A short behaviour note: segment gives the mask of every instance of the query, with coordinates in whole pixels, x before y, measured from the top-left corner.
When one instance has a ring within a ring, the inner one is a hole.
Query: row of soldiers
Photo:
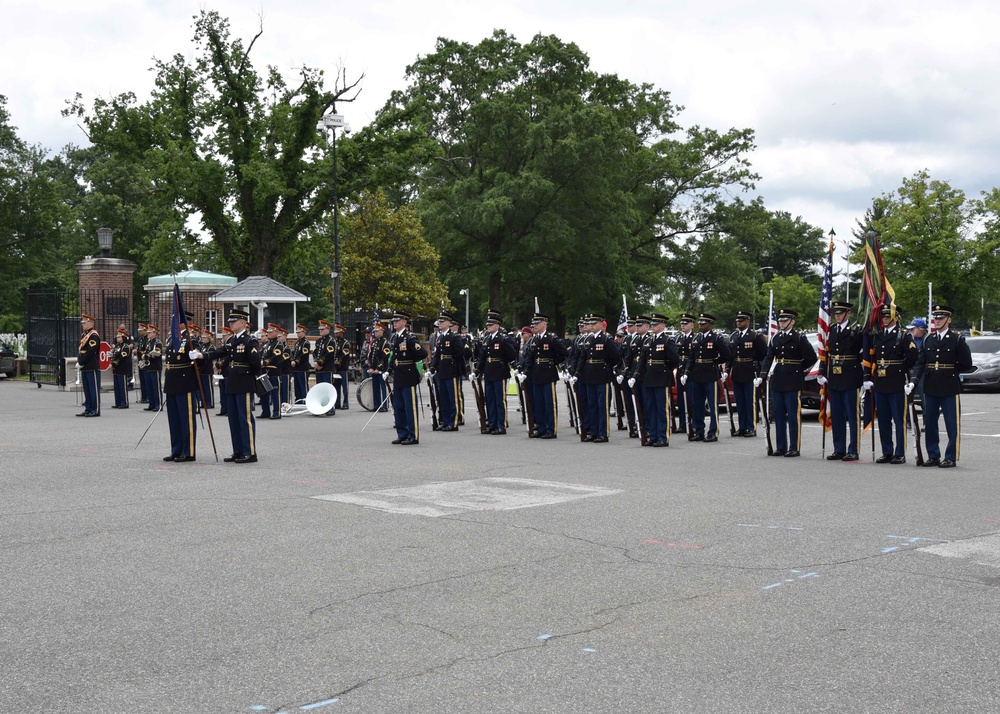
[[[577,338],[566,342],[548,330],[549,316],[537,312],[518,345],[515,336],[501,329],[499,311],[489,310],[484,334],[472,344],[450,330],[455,317],[443,310],[429,353],[407,327],[409,316],[400,312],[393,316],[394,336],[387,350],[403,349],[407,384],[396,419],[398,443],[419,443],[415,389],[420,380],[416,364],[428,358],[432,395],[441,406],[442,430],[455,431],[461,402],[461,381],[468,368],[477,398],[484,402],[483,434],[506,434],[506,382],[513,367],[525,409],[534,418],[530,438],[557,438],[557,382],[566,381],[571,410],[584,442],[607,443],[611,400],[618,400],[618,413],[627,416],[629,435],[649,447],[669,446],[670,434],[687,431],[689,441],[717,442],[719,437],[718,399],[731,387],[738,426],[731,430],[732,437],[755,438],[762,411],[772,411],[777,441],[770,455],[796,458],[801,452],[801,392],[818,355],[805,333],[795,327],[798,314],[792,309],[777,312],[778,330],[769,342],[751,327],[751,313],[739,311],[733,333],[726,335],[715,329],[716,318],[708,313],[680,315],[678,334],[667,332],[668,317],[657,313],[629,320],[626,331],[618,337],[608,332],[605,317],[594,313],[579,318]],[[857,461],[863,395],[867,396],[878,421],[882,452],[876,463],[905,463],[906,398],[919,383],[923,397],[928,458],[923,465],[952,467],[958,459],[959,374],[971,370],[971,356],[962,336],[948,328],[953,311],[946,305],[934,306],[935,332],[918,345],[899,324],[896,306],[880,307],[880,326],[871,332],[850,324],[852,304],[833,303],[834,326],[830,333],[827,358],[820,365],[817,383],[828,393],[835,448],[829,460]],[[941,457],[937,424],[939,414],[944,420],[950,443]],[[673,424],[672,389],[677,388],[679,426]]]

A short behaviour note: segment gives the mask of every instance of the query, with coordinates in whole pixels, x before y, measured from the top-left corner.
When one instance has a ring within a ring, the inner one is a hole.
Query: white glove
[[[759,377],[755,377],[757,378],[754,378],[753,383],[755,387],[759,387],[761,386],[763,382],[763,378]]]
[[[519,382],[523,384],[524,383],[526,379],[526,375],[525,374],[521,372],[517,372],[516,377],[518,381]]]
[[[189,350],[188,353],[190,359],[195,360],[201,359],[203,355],[200,351],[196,350]]]
[[[630,388],[634,388],[636,381],[634,378],[629,378],[628,381],[628,385]]]
[[[472,380],[476,380],[478,375],[477,374],[476,370],[472,370],[470,373],[470,377]]]
[[[427,374],[428,378],[432,379],[434,377],[435,373],[434,371],[428,371]]]
[[[862,388],[866,391],[870,390],[873,386],[873,382],[866,380],[863,383]]]
[[[723,381],[723,382],[727,379],[728,375],[728,372],[723,371],[721,374],[721,381]]]
[[[624,376],[622,375],[617,375],[616,377],[616,381],[620,386],[624,381]]]
[[[821,375],[818,375],[816,379],[817,383],[821,386],[825,385],[828,381],[827,378]]]
[[[908,382],[904,387],[904,391],[907,396],[911,394],[915,387],[915,384],[912,382]]]
[[[387,374],[385,373],[379,372],[381,373],[377,373],[380,378],[384,381],[382,382],[387,382]]]
[[[687,380],[688,379],[687,375],[682,375],[680,379],[680,382],[682,386],[686,386]]]
[[[575,386],[579,378],[575,376],[571,376],[569,380],[570,385]]]
[[[570,382],[569,381],[569,377],[568,372],[561,372],[560,374],[560,378],[566,383]]]

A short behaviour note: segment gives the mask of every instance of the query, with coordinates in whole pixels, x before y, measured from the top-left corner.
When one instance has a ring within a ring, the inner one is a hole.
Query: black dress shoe
[[[888,454],[883,454],[875,460],[875,463],[880,464],[889,463],[893,457]]]
[[[548,433],[540,436],[539,438],[544,439],[556,439],[557,435],[554,433]]]
[[[640,438],[640,436],[638,432],[634,431],[630,431],[629,434],[629,438]]]
[[[381,408],[377,411],[380,412],[384,413],[389,411],[388,408]]]
[[[590,435],[587,435],[581,439],[581,441],[586,442],[592,442],[594,441],[594,437]]]
[[[281,417],[280,415],[277,415],[269,417],[269,420],[276,420],[281,419]]]
[[[494,435],[504,435],[508,432],[507,431],[506,429],[493,429],[490,433]]]
[[[227,412],[219,412],[215,415],[220,416],[227,416]]]
[[[242,454],[232,454],[231,456],[227,457],[226,457],[222,460],[225,462],[231,463],[236,461],[241,458],[242,458]]]
[[[174,461],[177,457],[176,455],[172,454],[162,458],[163,462],[169,462]]]
[[[801,453],[797,450],[790,450],[784,453],[784,457],[799,457]]]
[[[126,405],[118,407],[120,409],[129,409],[129,405]]]
[[[859,455],[855,453],[848,453],[843,456],[842,461],[850,462],[859,460]]]
[[[419,443],[420,442],[416,439],[404,439],[399,443],[402,445],[415,445]]]
[[[398,438],[391,441],[391,444],[396,445],[398,445],[402,443],[403,439],[399,438]]]
[[[939,467],[942,468],[952,468],[956,467],[956,462],[949,459],[945,459],[940,462]]]
[[[150,412],[153,411],[158,411],[158,410],[151,407],[147,407],[142,410],[144,411]]]
[[[99,413],[91,412],[89,413],[87,413],[83,416],[90,417],[99,417],[100,415]]]
[[[455,426],[448,426],[446,427],[442,427],[441,426],[440,431],[445,432],[455,432],[459,429]]]
[[[906,462],[905,456],[894,456],[890,461],[891,464],[902,464]]]
[[[607,443],[609,440],[607,436],[603,436],[601,437],[597,437],[592,439],[593,444],[594,443]]]
[[[681,428],[677,427],[673,427],[672,426],[671,431],[672,434],[676,434],[685,433],[685,430]]]
[[[255,454],[251,456],[242,456],[235,459],[235,463],[255,463],[258,461],[258,457]]]
[[[836,451],[826,457],[826,460],[842,460],[846,456],[846,452],[838,452]]]
[[[174,462],[192,462],[196,461],[196,456],[178,456],[174,458]]]
[[[654,447],[667,447],[668,443],[665,441],[656,441],[652,443],[653,448]]]
[[[717,436],[710,436],[712,437],[707,437],[702,440],[706,443],[711,443],[719,441]]]
[[[785,456],[786,452],[786,450],[775,450],[769,455],[772,456]]]
[[[939,458],[932,458],[924,461],[923,466],[926,467],[939,467],[942,463]]]
[[[137,402],[143,404],[147,404],[148,402],[149,401],[145,399],[141,399]]]
[[[89,416],[90,412],[85,411],[80,413],[79,413],[75,416],[80,417],[84,417]]]
[[[692,437],[688,440],[696,442],[700,442],[705,440],[703,435],[699,435],[697,434]]]
[[[746,438],[753,438],[757,436],[757,434],[756,430],[748,430],[742,435]]]

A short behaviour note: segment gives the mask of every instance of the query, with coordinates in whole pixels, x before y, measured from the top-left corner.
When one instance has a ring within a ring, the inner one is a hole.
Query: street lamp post
[[[459,295],[464,295],[466,299],[465,302],[465,325],[468,330],[469,326],[469,288],[459,290]]]
[[[338,224],[339,212],[339,196],[337,174],[336,128],[348,129],[344,115],[332,114],[323,117],[317,127],[330,129],[332,138],[333,162],[334,224],[334,266],[331,276],[333,283],[334,319],[336,323],[340,323],[340,275],[339,252],[339,228]]]

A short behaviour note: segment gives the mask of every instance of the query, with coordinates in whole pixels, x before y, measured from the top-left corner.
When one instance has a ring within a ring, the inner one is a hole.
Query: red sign
[[[100,344],[99,359],[100,369],[103,371],[109,369],[111,365],[111,357],[112,347],[106,342],[102,341]]]

